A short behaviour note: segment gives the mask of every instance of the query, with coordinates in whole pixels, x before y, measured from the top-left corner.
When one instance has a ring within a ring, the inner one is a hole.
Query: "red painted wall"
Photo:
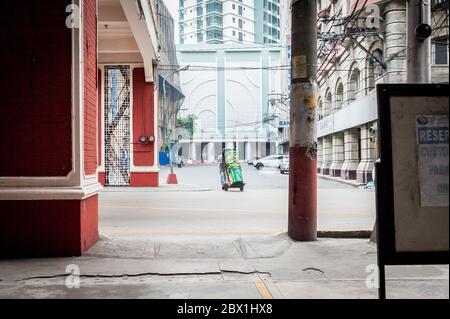
[[[2,152],[0,158],[0,176],[66,176],[71,170],[71,30],[64,24],[68,14],[64,12],[71,0],[50,0],[46,1],[0,1],[0,20],[5,27],[0,28],[0,42],[2,46],[0,53],[0,60],[3,61],[0,76],[1,97],[0,108],[0,136],[2,136]]]
[[[144,145],[139,144],[139,137],[143,135],[148,136],[154,136],[154,92],[155,88],[154,84],[146,83],[144,69],[142,68],[137,68],[133,70],[133,144],[134,160],[133,162],[135,166],[154,166],[155,147],[156,143],[151,143]]]
[[[32,257],[79,256],[96,242],[98,238],[98,194],[82,201],[76,200],[5,201],[0,201],[0,258],[23,257]]]
[[[98,180],[101,185],[104,186],[106,185],[105,172],[99,172],[98,175]]]
[[[131,172],[131,182],[130,186],[133,187],[158,187],[159,185],[159,173],[156,172],[152,173],[145,173]]]
[[[95,195],[83,200],[79,203],[80,207],[80,254],[81,254],[95,244],[98,239],[99,235],[98,228],[98,195]]]
[[[86,175],[91,175],[96,173],[98,163],[97,156],[97,83],[97,22],[96,9],[97,5],[96,0],[84,0],[83,10],[84,16],[83,34],[84,52],[84,171]]]

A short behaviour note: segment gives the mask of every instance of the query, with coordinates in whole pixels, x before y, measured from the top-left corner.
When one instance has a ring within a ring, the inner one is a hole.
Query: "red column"
[[[96,174],[97,157],[96,84],[96,0],[82,0],[83,20],[79,28],[68,28],[66,8],[72,1],[50,0],[42,2],[5,2],[0,5],[1,21],[10,27],[0,29],[0,42],[8,44],[8,49],[0,51],[0,58],[5,61],[0,78],[0,85],[7,89],[2,92],[2,104],[0,108],[0,134],[4,136],[0,161],[0,257],[25,257],[70,256],[80,255],[98,240],[98,195],[99,186]],[[75,9],[72,13],[76,19],[78,13]],[[80,63],[84,56],[85,64]]]
[[[145,82],[145,75],[144,68],[135,68],[133,71],[133,157],[133,167],[131,170],[131,186],[136,187],[155,187],[159,186],[159,179],[158,164],[155,159],[156,157],[156,141],[141,144],[139,140],[141,136],[151,137],[155,137],[155,84]]]

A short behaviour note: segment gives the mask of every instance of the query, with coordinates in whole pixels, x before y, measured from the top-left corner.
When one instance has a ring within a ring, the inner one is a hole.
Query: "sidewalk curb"
[[[317,233],[317,237],[320,238],[325,238],[346,239],[370,239],[372,232],[372,230],[355,230],[351,231],[318,231]]]
[[[358,183],[355,181],[344,180],[344,179],[323,175],[318,174],[318,177],[324,179],[333,181],[351,186],[357,188],[365,186],[367,184],[362,184]]]

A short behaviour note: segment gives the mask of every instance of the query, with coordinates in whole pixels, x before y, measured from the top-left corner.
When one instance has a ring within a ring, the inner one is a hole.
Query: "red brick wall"
[[[133,144],[134,142],[133,151],[134,158],[133,162],[135,166],[153,166],[154,164],[155,147],[156,143],[151,143],[144,145],[139,144],[139,137],[143,135],[148,136],[154,136],[154,92],[155,88],[154,84],[148,83],[145,82],[145,74],[143,68],[137,68],[133,70]]]
[[[0,20],[5,27],[0,28],[0,42],[2,46],[0,53],[2,68],[0,75],[1,98],[0,103],[0,135],[2,139],[0,162],[0,176],[66,176],[71,170],[71,65],[71,30],[66,27],[66,6],[72,1],[68,0],[48,0],[44,1],[0,1]]]
[[[84,15],[83,36],[84,50],[84,171],[86,175],[91,175],[96,173],[98,163],[97,152],[97,64],[97,17],[96,12],[97,4],[97,0],[84,0],[84,5],[83,9]]]

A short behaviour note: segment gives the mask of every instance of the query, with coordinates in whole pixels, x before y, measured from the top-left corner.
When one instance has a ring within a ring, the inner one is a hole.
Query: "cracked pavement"
[[[376,263],[376,250],[374,245],[363,239],[321,239],[317,242],[301,243],[291,241],[285,233],[275,236],[240,237],[234,240],[208,237],[200,240],[191,241],[187,239],[161,242],[148,239],[103,238],[84,257],[42,259],[0,260],[0,298],[178,298],[223,299],[238,298],[247,299],[278,298],[377,298],[377,290],[366,288],[366,266]],[[388,268],[388,295],[392,298],[448,298],[448,266],[403,266]],[[78,265],[80,272],[80,288],[70,289],[65,286],[69,274],[66,270],[67,265]]]

